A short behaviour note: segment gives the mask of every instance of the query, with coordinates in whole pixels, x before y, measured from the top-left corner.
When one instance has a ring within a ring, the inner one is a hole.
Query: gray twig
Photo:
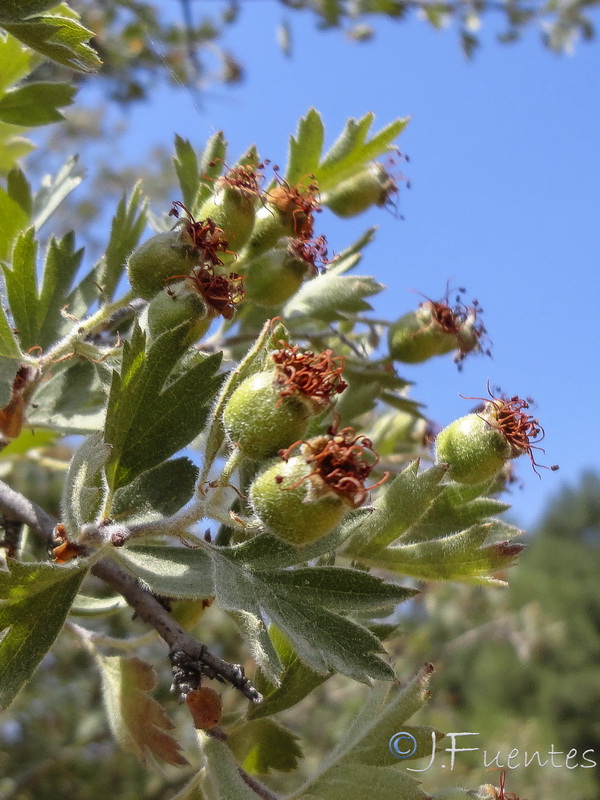
[[[252,701],[257,703],[261,701],[262,697],[245,676],[242,668],[238,665],[232,664],[212,654],[205,645],[194,638],[178,624],[156,598],[140,585],[138,581],[109,558],[100,559],[91,569],[91,572],[124,597],[128,603],[146,623],[155,629],[160,636],[169,646],[171,652],[181,651],[205,668],[205,672],[219,677],[230,683]],[[32,502],[0,480],[0,512],[27,525],[50,544],[57,520]]]

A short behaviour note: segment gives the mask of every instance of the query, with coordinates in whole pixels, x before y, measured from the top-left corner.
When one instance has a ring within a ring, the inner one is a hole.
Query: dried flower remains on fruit
[[[406,314],[390,327],[389,336],[390,353],[393,359],[409,363],[420,363],[432,357],[456,351],[454,359],[460,369],[467,354],[475,352],[490,355],[489,342],[486,335],[486,329],[481,320],[482,308],[475,298],[469,306],[461,299],[465,289],[459,289],[455,299],[455,304],[451,306],[449,297],[450,291],[439,301],[434,301],[428,298],[416,310]]]
[[[318,275],[319,269],[323,269],[330,262],[328,258],[327,240],[324,234],[312,239],[297,238],[293,241],[289,248],[292,253],[307,263],[312,275]]]
[[[538,464],[535,460],[533,451],[537,450],[543,453],[546,451],[539,445],[546,433],[537,419],[526,413],[530,406],[530,400],[525,400],[515,395],[510,398],[502,397],[495,397],[491,394],[491,399],[485,401],[484,411],[481,416],[488,425],[498,430],[503,434],[511,449],[512,457],[517,457],[526,453],[530,459],[534,472],[539,476],[538,467],[548,468],[553,471],[558,470],[558,466],[554,465],[550,467]]]
[[[260,188],[263,178],[263,171],[266,163],[259,162],[255,163],[241,164],[231,167],[227,167],[226,171],[223,175],[216,179],[216,185],[218,188],[225,187],[231,187],[246,195],[253,196],[260,196]],[[208,163],[210,167],[215,167],[216,161]]]
[[[282,213],[291,216],[295,235],[305,240],[313,237],[314,213],[322,211],[319,195],[318,184],[313,176],[310,176],[311,181],[308,185],[299,184],[294,186],[278,175],[277,167],[274,167],[275,176],[277,181],[277,186],[267,192],[268,198],[273,205]]]
[[[282,448],[305,435],[310,418],[323,412],[332,402],[334,397],[348,386],[341,376],[345,359],[333,355],[330,349],[318,354],[309,351],[303,351],[297,346],[291,346],[285,341],[279,341],[280,347],[268,355],[264,369],[245,379],[232,394],[225,408],[223,419],[226,434],[231,444],[238,446],[245,455],[253,459],[260,459],[275,455]]]
[[[332,397],[342,392],[347,387],[347,383],[341,377],[344,366],[344,358],[340,356],[334,356],[332,351],[328,349],[320,353],[316,354],[311,351],[302,351],[298,345],[290,346],[286,341],[279,341],[280,348],[271,354],[271,358],[276,366],[276,382],[281,387],[278,406],[284,398],[298,393],[306,396],[319,405],[326,405],[331,402]]]
[[[194,290],[198,292],[213,311],[215,316],[219,314],[228,320],[233,318],[236,305],[240,303],[246,295],[243,285],[244,277],[234,272],[224,275],[215,274],[214,267],[201,265],[194,268],[188,278],[192,283]],[[186,276],[172,276],[179,278]]]
[[[212,219],[196,220],[184,204],[179,201],[174,201],[169,215],[180,219],[180,208],[185,212],[186,218],[181,220],[190,240],[189,248],[191,257],[195,262],[214,267],[223,266],[223,262],[218,253],[233,253],[228,248],[228,242],[224,237],[224,232]]]
[[[326,435],[316,437],[308,441],[299,441],[279,453],[286,463],[295,449],[299,447],[301,456],[312,469],[298,481],[287,489],[292,490],[307,480],[311,481],[317,495],[332,491],[353,509],[360,507],[366,499],[370,491],[386,482],[389,476],[387,471],[379,481],[368,487],[364,485],[380,458],[373,449],[371,442],[365,435],[357,434],[353,427],[346,427],[337,432],[333,425]]]
[[[453,422],[441,431],[436,438],[436,461],[449,464],[448,477],[461,483],[478,483],[489,479],[498,474],[508,460],[527,454],[535,472],[540,477],[537,467],[544,466],[537,463],[534,456],[534,450],[545,452],[538,444],[544,437],[544,432],[537,419],[526,413],[530,403],[515,395],[510,398],[493,396],[487,388],[491,398],[465,398],[482,400],[482,405],[473,412]],[[557,470],[558,466],[551,466],[550,470]]]

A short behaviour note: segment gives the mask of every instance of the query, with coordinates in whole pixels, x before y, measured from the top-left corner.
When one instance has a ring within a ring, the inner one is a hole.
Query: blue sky
[[[262,156],[284,165],[289,134],[310,105],[322,112],[331,143],[347,118],[374,111],[379,128],[399,115],[413,118],[398,143],[411,160],[403,168],[413,187],[400,193],[401,221],[381,209],[343,223],[326,213],[318,217],[318,233],[326,232],[332,250],[339,251],[373,223],[380,226],[376,242],[367,249],[359,272],[376,275],[389,289],[374,300],[376,315],[396,318],[419,303],[411,288],[439,300],[449,280],[480,301],[493,347],[493,358],[469,358],[460,374],[449,357],[398,370],[415,382],[413,397],[427,404],[430,416],[443,426],[473,406],[458,395],[484,396],[487,379],[507,393],[533,397],[539,404],[535,412],[546,431],[546,464],[560,463],[560,473],[543,472],[540,481],[523,457],[517,469],[526,486],[512,495],[515,517],[524,526],[534,523],[549,496],[564,482],[575,483],[583,467],[600,468],[598,424],[595,416],[600,392],[597,308],[599,302],[600,204],[600,62],[598,44],[580,44],[573,56],[558,57],[543,48],[534,30],[521,43],[502,47],[493,40],[494,18],[488,18],[482,34],[483,46],[470,63],[460,53],[456,30],[435,31],[416,20],[403,24],[379,22],[375,41],[363,44],[350,43],[340,31],[317,32],[309,15],[286,12],[294,32],[294,57],[284,58],[275,40],[275,26],[285,15],[278,3],[262,1],[243,4],[239,22],[228,31],[223,43],[244,63],[248,74],[242,86],[211,90],[199,106],[189,92],[157,85],[150,103],[130,108],[118,158],[131,162],[158,143],[170,147],[175,131],[201,148],[209,134],[223,128],[235,157],[256,141]]]

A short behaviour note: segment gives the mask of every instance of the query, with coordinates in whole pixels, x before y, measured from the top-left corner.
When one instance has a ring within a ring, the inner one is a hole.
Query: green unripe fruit
[[[333,492],[322,494],[315,490],[313,479],[307,476],[312,472],[311,467],[302,456],[293,456],[286,463],[280,460],[269,466],[256,477],[249,490],[249,499],[255,514],[268,531],[280,539],[290,544],[298,546],[309,543],[323,537],[337,526],[348,509],[346,503]]]
[[[237,253],[242,248],[248,239],[253,229],[255,220],[255,206],[257,201],[256,197],[248,194],[234,186],[224,185],[226,186],[218,186],[214,194],[203,205],[198,214],[199,219],[209,218],[222,230],[230,248]],[[234,260],[235,255],[227,253],[221,256],[224,263]]]
[[[228,440],[239,447],[243,454],[252,459],[259,460],[275,455],[280,449],[302,438],[306,430],[309,418],[315,413],[314,408],[306,397],[299,394],[281,397],[281,387],[277,382],[277,375],[273,369],[250,376],[234,391],[225,408],[223,415],[223,423]]]
[[[286,341],[280,341],[280,347],[269,354],[267,368],[244,380],[232,394],[223,412],[223,424],[230,443],[238,446],[243,454],[253,459],[263,459],[275,454],[285,446],[302,439],[310,417],[318,414],[328,407],[334,397],[347,387],[341,376],[344,363],[344,358],[334,356],[331,350],[315,353],[311,351],[303,351],[297,346],[290,346]]]
[[[321,210],[317,183],[292,185],[282,178],[278,178],[277,185],[265,192],[268,201],[257,211],[255,226],[247,248],[252,256],[274,247],[282,236],[292,236],[305,241],[311,240],[313,236],[314,213]]]
[[[388,333],[388,344],[390,354],[394,360],[401,361],[405,363],[421,363],[432,357],[456,348],[457,344],[456,336],[444,333],[432,318],[431,313],[422,307],[417,310],[406,314],[390,327]]]
[[[487,415],[485,411],[481,415],[473,413],[465,416],[453,422],[439,433],[436,439],[436,462],[449,464],[448,476],[457,482],[471,484],[482,482],[492,478],[502,469],[506,460],[521,453],[515,453],[505,435]]]
[[[287,301],[300,287],[311,268],[311,264],[295,253],[291,248],[293,240],[285,237],[278,246],[259,255],[243,266],[245,277],[246,298],[257,305],[266,307],[280,305]]]
[[[189,325],[189,331],[186,337],[186,343],[191,344],[195,342],[205,334],[209,327],[212,318],[209,314],[207,307],[200,295],[188,289],[185,282],[172,284],[169,289],[159,292],[151,301],[147,310],[148,328],[152,339],[156,338],[167,330],[171,330],[184,322]]]
[[[384,206],[393,192],[398,190],[396,182],[379,162],[370,162],[364,169],[351,177],[338,183],[334,188],[322,195],[322,202],[337,215],[343,218],[353,217],[365,211],[373,205]]]
[[[477,316],[482,311],[475,300],[472,306],[464,305],[458,295],[455,307],[449,307],[447,297],[437,302],[429,300],[420,305],[418,309],[405,315],[389,328],[388,337],[389,350],[393,359],[407,363],[420,363],[436,355],[443,355],[453,351],[457,351],[454,359],[459,365],[470,352],[484,352],[489,355],[489,350],[484,350],[481,343],[485,336],[485,327]]]
[[[155,235],[134,250],[129,257],[127,263],[127,268],[130,284],[139,297],[149,300],[164,288],[169,278],[189,274],[192,265],[186,256],[192,243],[185,227],[179,226],[173,230]]]
[[[267,202],[256,210],[254,227],[250,238],[246,246],[246,257],[252,258],[258,254],[266,251],[275,246],[282,237],[289,236],[292,232],[285,214],[281,213],[271,202]]]

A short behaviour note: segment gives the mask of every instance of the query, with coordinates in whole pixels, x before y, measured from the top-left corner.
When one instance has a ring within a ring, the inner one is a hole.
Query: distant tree
[[[552,742],[565,753],[574,748],[581,764],[584,751],[591,751],[590,759],[600,764],[600,554],[600,476],[588,471],[575,486],[565,487],[551,502],[511,577],[507,591],[500,593],[489,588],[437,587],[428,592],[429,620],[424,626],[422,618],[412,624],[419,628],[423,651],[435,647],[442,667],[435,681],[437,714],[443,713],[438,702],[445,701],[466,730],[477,730],[491,751],[498,747],[545,751]],[[588,768],[566,775],[567,769],[548,771],[569,781],[570,790],[581,800],[596,800],[600,791],[600,768]],[[463,756],[466,762],[475,765],[478,758]],[[528,777],[520,777],[530,793]],[[534,787],[540,788],[538,772]]]
[[[565,488],[552,503],[534,536],[520,568],[516,571],[508,592],[512,608],[520,608],[535,601],[550,621],[561,622],[560,634],[551,637],[549,641],[540,641],[532,651],[527,671],[530,683],[534,685],[534,698],[530,702],[558,734],[564,747],[595,751],[600,764],[600,580],[600,475],[589,472],[583,475],[578,486]],[[600,766],[594,772],[600,792]]]
[[[125,103],[145,98],[157,79],[166,79],[174,86],[187,85],[202,91],[215,83],[236,83],[244,78],[243,54],[232,53],[222,46],[221,41],[228,26],[243,24],[244,5],[253,0],[232,0],[217,11],[212,6],[191,0],[179,0],[175,3],[156,3],[131,0],[76,0],[72,4],[81,16],[83,23],[95,32],[93,42],[104,63],[103,74],[113,98]],[[488,18],[500,18],[504,27],[496,38],[503,43],[514,43],[531,27],[538,28],[543,45],[558,53],[571,51],[580,39],[590,41],[596,33],[591,15],[599,0],[574,0],[568,3],[548,2],[544,0],[468,0],[435,0],[272,0],[273,27],[278,26],[278,37],[283,53],[293,55],[293,18],[301,13],[310,15],[319,29],[339,29],[346,37],[358,42],[366,42],[375,37],[377,22],[402,23],[418,20],[439,29],[448,27],[458,32],[461,49],[470,57],[479,45],[479,30]],[[281,11],[280,21],[276,23],[276,11]]]

